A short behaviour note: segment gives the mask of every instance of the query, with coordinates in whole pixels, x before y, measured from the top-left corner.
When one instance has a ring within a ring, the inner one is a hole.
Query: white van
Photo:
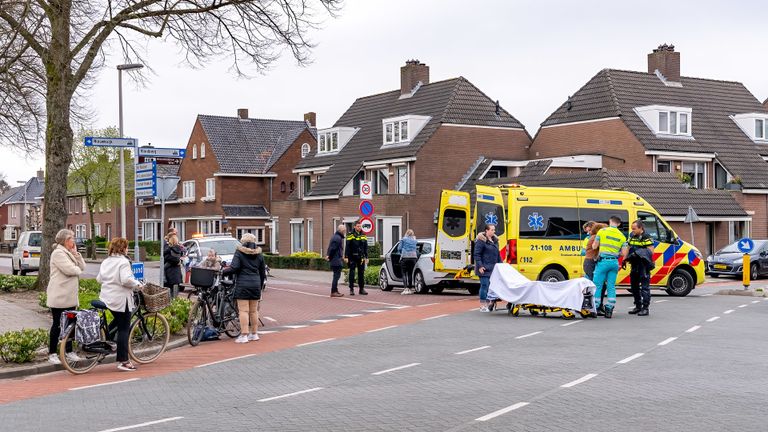
[[[20,234],[17,246],[13,251],[12,256],[12,274],[15,275],[19,274],[24,276],[28,272],[39,270],[39,263],[41,251],[42,239],[42,231],[25,231]]]

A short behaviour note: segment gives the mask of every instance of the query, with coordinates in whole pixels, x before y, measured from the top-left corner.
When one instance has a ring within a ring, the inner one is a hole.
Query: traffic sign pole
[[[751,258],[750,253],[754,248],[754,241],[750,238],[743,238],[738,241],[737,246],[738,250],[743,253],[742,272],[743,285],[745,290],[749,288],[750,284],[751,272]]]

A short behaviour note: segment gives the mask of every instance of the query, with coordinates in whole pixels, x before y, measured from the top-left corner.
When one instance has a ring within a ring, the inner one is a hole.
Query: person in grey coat
[[[343,297],[343,294],[338,291],[338,284],[344,263],[343,247],[346,233],[346,228],[344,224],[340,224],[338,227],[336,232],[331,239],[327,251],[326,260],[330,262],[330,265],[333,275],[330,297]]]

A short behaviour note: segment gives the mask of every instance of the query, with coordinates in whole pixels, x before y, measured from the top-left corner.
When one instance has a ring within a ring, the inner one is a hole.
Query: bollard
[[[746,290],[749,288],[750,284],[751,269],[750,256],[749,254],[743,254],[743,264],[742,268],[744,289]]]

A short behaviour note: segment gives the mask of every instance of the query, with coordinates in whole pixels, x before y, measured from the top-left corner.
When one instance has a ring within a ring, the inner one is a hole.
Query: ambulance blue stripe
[[[587,203],[590,204],[603,204],[618,205],[622,205],[623,202],[620,200],[607,200],[591,199],[587,199]]]
[[[494,200],[494,196],[490,195],[481,194],[480,196],[479,194],[479,198],[485,200],[493,201]]]

